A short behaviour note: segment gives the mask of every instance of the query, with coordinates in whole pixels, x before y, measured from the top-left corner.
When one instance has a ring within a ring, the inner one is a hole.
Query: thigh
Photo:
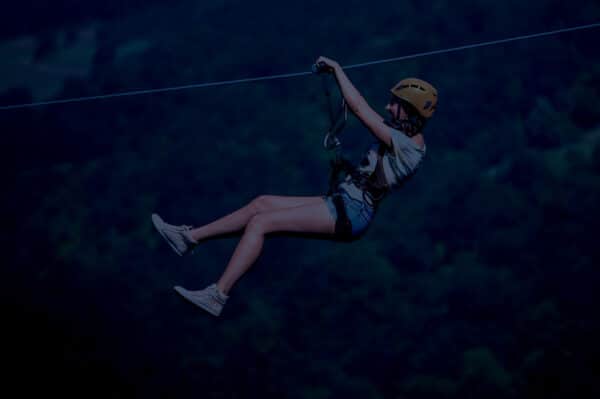
[[[316,197],[314,203],[260,213],[254,216],[249,223],[249,228],[259,228],[263,233],[278,232],[298,232],[328,234],[333,234],[335,230],[335,221],[325,201],[322,197]]]
[[[321,203],[323,198],[319,196],[287,196],[265,195],[261,195],[253,201],[254,205],[259,212],[266,212],[295,207]]]

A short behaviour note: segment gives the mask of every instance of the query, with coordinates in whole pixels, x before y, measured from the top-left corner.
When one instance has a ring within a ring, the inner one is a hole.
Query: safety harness
[[[345,126],[347,119],[347,104],[342,96],[341,104],[336,112],[326,75],[323,74],[323,88],[327,101],[328,112],[330,120],[330,126],[325,135],[323,145],[326,150],[334,152],[334,157],[330,164],[330,170],[328,196],[332,197],[338,216],[336,223],[336,232],[342,238],[351,238],[352,228],[351,223],[346,213],[342,198],[337,191],[338,184],[347,176],[351,176],[351,180],[363,193],[363,199],[376,209],[379,203],[389,190],[386,180],[383,165],[383,159],[386,149],[385,144],[380,143],[377,153],[377,162],[374,170],[370,173],[360,172],[357,167],[342,156],[342,144],[338,136]]]
[[[346,125],[348,111],[347,104],[342,96],[341,104],[336,112],[334,105],[330,89],[327,81],[327,77],[323,73],[323,88],[327,101],[328,112],[330,120],[330,126],[327,131],[323,141],[323,145],[326,150],[334,152],[334,157],[330,164],[331,168],[330,170],[328,195],[332,195],[341,181],[340,177],[342,172],[351,176],[354,183],[371,197],[371,202],[378,203],[389,189],[387,184],[383,167],[383,157],[386,151],[386,144],[380,143],[377,153],[377,161],[376,166],[373,172],[369,174],[359,171],[358,168],[343,156],[342,151],[342,144],[338,136]]]

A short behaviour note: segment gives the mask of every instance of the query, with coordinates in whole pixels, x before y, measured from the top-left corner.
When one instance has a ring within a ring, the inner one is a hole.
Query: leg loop
[[[348,240],[352,239],[352,225],[349,219],[345,208],[343,199],[341,195],[336,193],[332,197],[333,202],[335,206],[337,214],[337,218],[335,226],[335,235],[344,240]]]

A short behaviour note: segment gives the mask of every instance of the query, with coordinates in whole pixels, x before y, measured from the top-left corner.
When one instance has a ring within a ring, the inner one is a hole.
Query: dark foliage
[[[440,91],[439,111],[426,129],[427,157],[418,175],[385,201],[365,238],[349,245],[311,237],[275,236],[266,241],[263,254],[250,272],[237,284],[221,318],[213,318],[182,302],[171,290],[175,283],[197,288],[218,278],[238,239],[234,236],[204,243],[192,257],[176,258],[151,228],[150,213],[157,211],[172,223],[203,224],[232,211],[260,194],[319,195],[326,192],[328,157],[320,148],[326,121],[320,79],[310,77],[0,111],[3,142],[1,175],[7,187],[0,199],[3,262],[1,299],[6,350],[6,392],[13,386],[23,394],[38,392],[66,397],[343,398],[599,398],[600,321],[597,316],[600,252],[595,233],[600,221],[600,60],[597,29],[536,39],[348,71],[350,77],[375,110],[383,112],[388,90],[402,76],[420,76],[434,83]],[[167,1],[17,3],[10,6],[0,30],[3,68],[14,64],[37,75],[2,87],[0,105],[241,78],[307,70],[319,54],[349,64],[595,22],[600,19],[598,2],[519,1],[365,3],[361,2],[201,2]],[[343,135],[347,153],[356,159],[373,140],[353,118]],[[30,45],[25,62],[14,54]]]

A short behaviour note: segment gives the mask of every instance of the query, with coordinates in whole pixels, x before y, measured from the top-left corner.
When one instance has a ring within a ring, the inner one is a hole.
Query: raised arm
[[[391,133],[389,128],[384,122],[384,118],[372,109],[364,98],[351,82],[339,64],[335,61],[325,57],[319,57],[316,64],[323,62],[331,68],[337,81],[343,96],[350,109],[361,122],[367,127],[370,132],[389,147],[391,147]]]

